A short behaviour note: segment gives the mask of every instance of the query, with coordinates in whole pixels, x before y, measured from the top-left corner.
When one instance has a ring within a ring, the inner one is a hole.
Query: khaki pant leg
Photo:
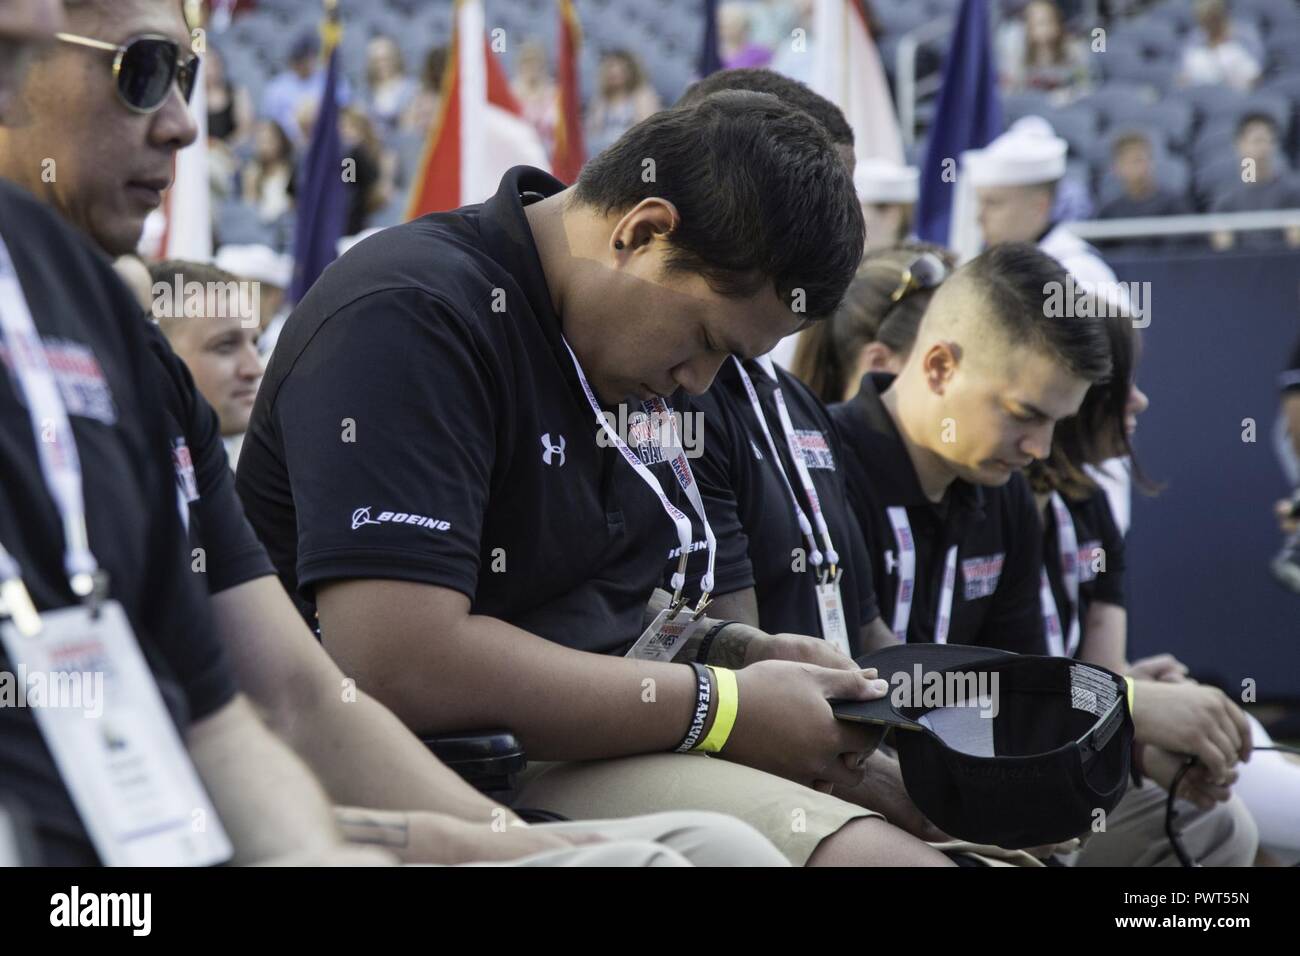
[[[1082,848],[1071,862],[1078,866],[1111,866],[1126,867],[1179,866],[1180,862],[1165,833],[1164,824],[1167,791],[1149,780],[1140,789],[1131,787],[1107,818],[1105,831],[1089,835]],[[1177,801],[1175,827],[1188,854],[1204,866],[1251,866],[1259,843],[1255,822],[1242,802],[1234,797],[1206,812],[1185,801]]]
[[[547,851],[513,861],[503,862],[466,864],[470,866],[574,867],[688,867],[693,866],[687,859],[666,845],[642,840],[624,840],[567,849]]]
[[[684,810],[722,813],[737,817],[766,837],[794,865],[803,866],[821,841],[854,819],[881,815],[776,776],[706,755],[663,753],[596,761],[530,765],[520,777],[516,806],[549,810],[575,820],[596,820]]]
[[[742,866],[790,866],[789,861],[773,844],[747,823],[726,814],[700,811],[677,811],[613,819],[544,824],[538,828],[564,833],[598,833],[616,840],[646,841],[664,845],[680,854],[694,866],[709,867]]]

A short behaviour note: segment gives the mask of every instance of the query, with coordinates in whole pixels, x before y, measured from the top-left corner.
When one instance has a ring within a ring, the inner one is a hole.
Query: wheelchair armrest
[[[486,793],[507,792],[513,789],[514,775],[523,770],[527,763],[523,748],[513,733],[506,730],[489,730],[452,733],[421,738],[426,747],[439,759],[475,788]]]

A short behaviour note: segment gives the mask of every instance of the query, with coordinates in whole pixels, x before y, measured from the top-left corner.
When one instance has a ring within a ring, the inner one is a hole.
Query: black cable
[[[1179,786],[1185,776],[1199,761],[1195,756],[1187,756],[1183,765],[1176,773],[1169,787],[1166,803],[1165,820],[1165,831],[1170,843],[1183,867],[1200,867],[1200,863],[1192,859],[1183,845],[1179,835],[1174,828],[1176,813],[1174,806]],[[1251,748],[1257,751],[1270,750],[1300,755],[1300,747],[1274,743],[1268,746],[1260,746]]]

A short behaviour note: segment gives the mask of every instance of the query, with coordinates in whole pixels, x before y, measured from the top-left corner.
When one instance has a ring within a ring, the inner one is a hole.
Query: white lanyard
[[[690,519],[668,499],[657,479],[609,423],[574,353],[565,341],[582,389],[592,409],[598,425],[632,468],[658,497],[663,508],[676,527],[681,551],[678,568],[672,577],[675,607],[680,607],[683,600],[681,595],[685,582],[685,571],[692,543],[692,529]],[[702,523],[708,550],[707,570],[701,581],[702,596],[696,608],[697,615],[702,612],[712,592],[716,551],[716,540],[706,515],[701,494],[685,455],[672,413],[662,397],[643,403],[643,409],[649,414],[672,422],[673,454],[671,461],[672,471]]]
[[[905,506],[887,507],[887,514],[893,529],[898,552],[898,580],[892,629],[900,641],[906,642],[912,604],[914,599],[916,576],[916,548]],[[935,627],[934,642],[946,643],[951,621],[951,611],[954,598],[957,549],[955,544],[950,546],[946,555],[944,575]]]
[[[813,536],[812,525],[800,503],[783,465],[760,403],[759,397],[751,379],[739,358],[733,357],[755,416],[766,440],[773,462],[788,492],[798,523],[809,549],[809,562],[816,568],[820,568],[824,559],[822,551],[818,550]],[[791,457],[794,461],[806,496],[813,511],[826,549],[825,560],[829,562],[828,574],[833,578],[838,561],[811,477],[801,453],[794,441],[793,430],[779,385],[773,392],[778,409],[778,415]]]
[[[64,566],[73,593],[84,600],[96,592],[99,566],[89,547],[80,462],[67,411],[22,290],[7,247],[0,238],[0,335],[6,346],[17,385],[27,404],[43,474],[62,521],[65,549]]]
[[[1079,596],[1080,577],[1077,538],[1076,530],[1068,508],[1058,493],[1053,492],[1050,499],[1056,522],[1061,572],[1068,600],[1072,610],[1068,638],[1063,638],[1063,629],[1045,565],[1040,576],[1040,598],[1049,650],[1055,656],[1073,656],[1080,641]]]

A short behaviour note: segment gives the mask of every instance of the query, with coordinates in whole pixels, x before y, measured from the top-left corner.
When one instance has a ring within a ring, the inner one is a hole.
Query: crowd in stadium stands
[[[1293,169],[1300,144],[1300,24],[1290,0],[1173,0],[1105,3],[1099,23],[1087,22],[1081,3],[1005,0],[996,43],[1005,122],[1027,115],[1043,115],[1070,145],[1070,171],[1060,192],[1058,217],[1080,219],[1285,208],[1300,205]],[[239,13],[228,30],[217,35],[205,63],[218,243],[263,244],[284,252],[292,242],[294,160],[305,149],[324,78],[311,3],[276,2]],[[403,27],[407,0],[385,0],[349,11],[342,56],[342,136],[359,169],[347,222],[349,234],[403,220],[411,175],[438,115],[451,8],[412,11],[418,22]],[[677,16],[679,0],[671,0],[661,19],[642,17],[642,36],[629,35],[625,0],[594,0],[583,5],[585,137],[588,157],[609,145],[625,130],[679,96],[691,74],[700,39],[679,25],[698,26],[698,16]],[[811,31],[811,3],[762,0],[727,0],[718,12],[719,51],[724,67],[765,66],[805,82],[814,57],[795,53],[788,38],[801,23]],[[550,152],[557,118],[553,16],[523,17],[536,3],[488,3],[488,18],[508,30],[504,58],[516,97]],[[896,47],[904,33],[954,12],[953,0],[875,0],[867,6],[886,70],[896,85]],[[946,35],[921,45],[920,69],[937,68]],[[1257,181],[1243,190],[1241,160],[1255,160]],[[1250,244],[1278,244],[1283,234],[1254,233]],[[925,129],[908,155],[914,164],[922,154]],[[922,103],[918,123],[928,123],[934,105]],[[1216,249],[1231,246],[1231,236],[1213,236]],[[1172,247],[1169,241],[1134,248]]]

